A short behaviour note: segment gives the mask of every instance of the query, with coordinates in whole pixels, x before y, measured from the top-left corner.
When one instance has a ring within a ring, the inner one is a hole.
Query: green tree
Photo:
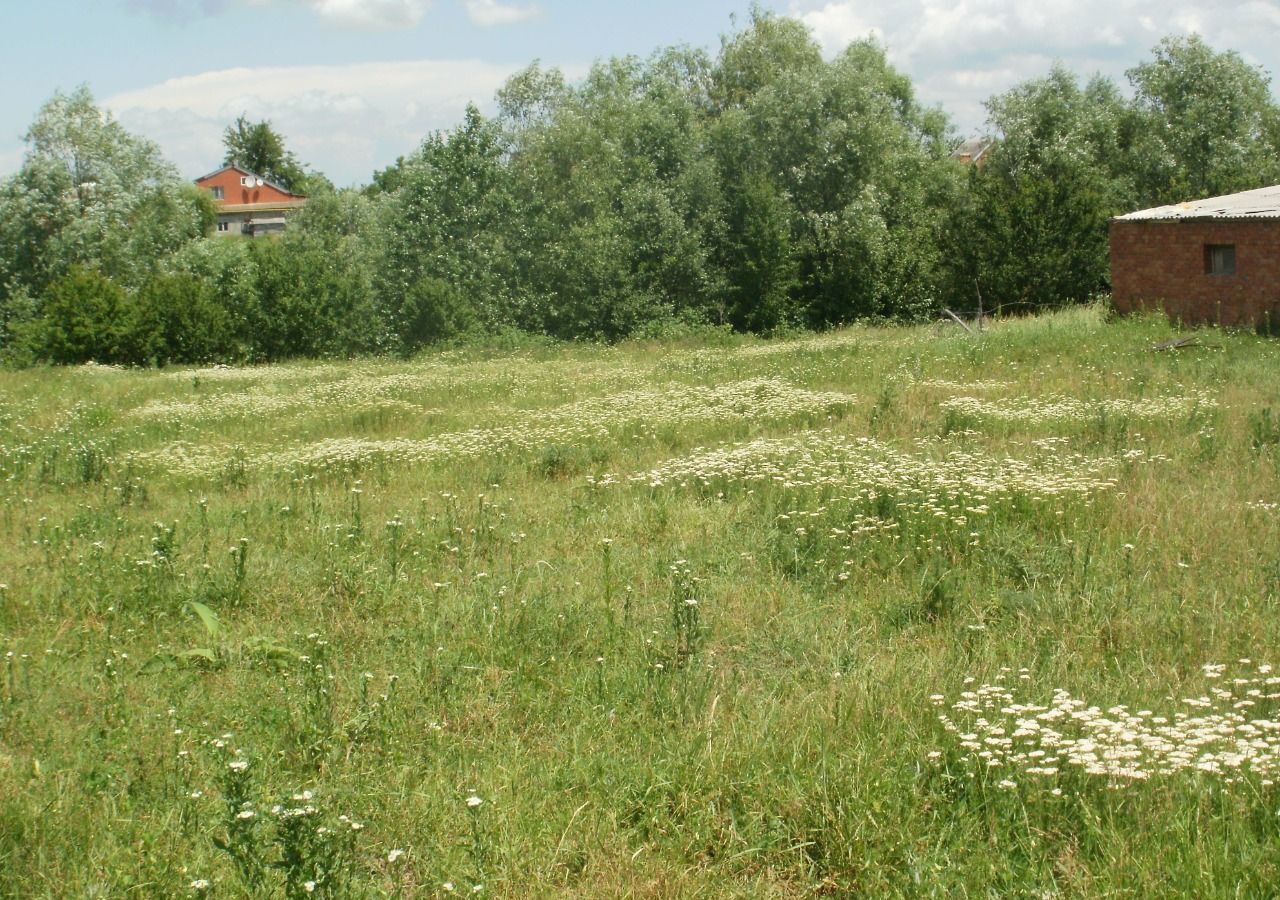
[[[125,289],[141,285],[164,257],[210,230],[213,218],[209,200],[180,178],[153,143],[131,134],[95,106],[89,90],[82,86],[69,94],[56,93],[41,109],[26,136],[27,152],[19,172],[0,183],[0,304],[8,317],[13,302],[32,302],[36,314],[45,289],[75,268],[95,269]]]
[[[250,122],[244,114],[224,130],[223,139],[225,150],[224,165],[235,165],[261,176],[291,192],[303,194],[310,185],[311,177],[293,153],[286,149],[283,137],[275,131],[269,121]]]
[[[212,238],[187,244],[166,260],[166,272],[180,277],[185,276],[205,286],[226,313],[227,319],[224,324],[229,338],[221,358],[227,360],[260,359],[262,354],[256,352],[259,299],[258,290],[259,270],[254,248],[260,242]]]
[[[524,227],[531,210],[514,210],[510,204],[501,131],[470,105],[463,124],[451,133],[431,135],[399,169],[399,186],[378,211],[378,242],[383,249],[377,263],[376,289],[381,316],[400,352],[412,352],[428,342],[449,336],[453,323],[495,324],[511,315],[508,305],[511,256],[504,244],[504,234]],[[457,313],[439,317],[422,310],[443,304]],[[473,307],[466,315],[456,310],[464,303]]]
[[[408,161],[404,155],[397,157],[395,162],[383,169],[374,171],[371,182],[361,190],[368,197],[375,197],[382,194],[391,194],[400,188],[403,183],[404,171]]]
[[[736,327],[771,328],[791,323],[823,326],[864,317],[916,318],[934,306],[942,275],[938,239],[958,185],[952,168],[947,165],[946,117],[917,105],[909,79],[889,66],[883,48],[871,41],[855,42],[831,62],[823,62],[816,45],[803,29],[756,11],[746,32],[726,40],[713,77],[722,107],[712,126],[712,139],[721,172],[728,224],[720,258],[733,291],[731,318]]]
[[[1074,74],[1056,65],[1046,77],[1028,81],[987,102],[991,123],[999,140],[982,169],[971,174],[971,206],[956,215],[951,254],[956,260],[956,291],[969,308],[976,306],[979,288],[987,305],[1026,309],[1084,300],[1108,288],[1108,218],[1133,206],[1135,190],[1128,170],[1133,129],[1129,109],[1113,82],[1099,76],[1082,85]]]
[[[512,203],[525,214],[524,229],[512,232],[506,242],[515,256],[517,322],[524,327],[556,335],[616,339],[666,317],[705,320],[718,289],[706,235],[716,225],[720,202],[715,166],[704,150],[708,60],[694,50],[659,53],[647,62],[631,57],[596,64],[580,85],[567,90],[555,76],[535,79],[534,90],[522,82],[523,104],[515,114],[504,112],[510,156]],[[530,111],[529,96],[535,97],[536,114]]]
[[[745,105],[760,91],[777,81],[819,71],[823,66],[821,51],[803,24],[792,18],[778,16],[753,4],[746,28],[722,39],[720,53],[713,74],[711,93],[714,101],[720,109]]]
[[[508,133],[518,133],[541,126],[550,125],[555,112],[571,93],[561,72],[557,68],[544,69],[537,60],[509,78],[497,93],[499,120]]]
[[[728,233],[720,256],[727,269],[728,288],[728,321],[737,329],[767,332],[798,324],[799,315],[793,293],[798,284],[798,262],[792,234],[795,211],[785,193],[768,177],[760,173],[742,172],[734,180],[727,212]]]
[[[314,193],[304,208],[291,221],[290,228],[281,241],[285,259],[294,268],[299,290],[306,298],[315,318],[325,326],[325,336],[316,342],[314,352],[326,355],[379,352],[394,348],[387,326],[378,316],[373,277],[382,255],[382,234],[378,217],[382,204],[351,189]]]
[[[1134,169],[1143,201],[1152,205],[1223,194],[1280,182],[1280,109],[1271,93],[1269,78],[1262,69],[1249,65],[1235,51],[1216,52],[1197,35],[1165,38],[1153,51],[1153,58],[1126,73],[1134,88],[1137,120]]]
[[[756,9],[743,31],[724,39],[718,59],[685,47],[662,50],[646,60],[628,56],[598,63],[574,86],[536,64],[512,77],[498,94],[499,115],[489,123],[473,111],[457,131],[427,139],[420,151],[378,175],[376,190],[390,195],[381,219],[386,249],[376,282],[384,316],[409,350],[456,318],[424,317],[417,311],[469,307],[486,327],[506,323],[558,336],[617,339],[667,319],[725,324],[762,331],[870,316],[916,317],[935,303],[942,269],[936,240],[959,181],[946,159],[945,117],[915,103],[909,79],[889,67],[882,47],[862,42],[827,64],[803,25]]]

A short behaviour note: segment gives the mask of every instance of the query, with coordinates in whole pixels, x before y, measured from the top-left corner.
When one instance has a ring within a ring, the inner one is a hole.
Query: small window
[[[229,222],[221,221],[217,223],[217,230],[220,232],[229,232]]]
[[[212,195],[215,200],[220,200],[224,199],[224,188],[221,186],[212,186],[211,191]]]
[[[1205,245],[1205,273],[1211,275],[1231,275],[1236,273],[1235,245]]]

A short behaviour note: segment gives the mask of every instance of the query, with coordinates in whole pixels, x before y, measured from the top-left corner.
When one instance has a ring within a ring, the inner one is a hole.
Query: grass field
[[[1097,308],[997,323],[977,338],[956,330],[858,328],[783,342],[722,337],[668,344],[455,351],[419,359],[140,373],[100,367],[0,373],[0,894],[15,897],[238,896],[770,897],[845,896],[1269,896],[1280,878],[1280,602],[1280,343],[1209,330],[1196,346],[1156,353],[1149,347],[1174,333],[1161,319],[1108,320]]]

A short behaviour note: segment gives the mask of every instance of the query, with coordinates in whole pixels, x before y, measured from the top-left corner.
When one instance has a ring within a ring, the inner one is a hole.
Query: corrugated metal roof
[[[1163,220],[1192,220],[1215,219],[1233,220],[1280,219],[1280,184],[1218,197],[1180,203],[1143,210],[1116,217],[1120,221]]]

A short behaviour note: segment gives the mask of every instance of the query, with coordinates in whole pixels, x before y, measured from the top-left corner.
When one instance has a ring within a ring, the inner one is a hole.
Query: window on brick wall
[[[1235,245],[1227,244],[1210,244],[1205,246],[1205,273],[1211,275],[1230,275],[1236,273]]]
[[[224,199],[224,188],[220,186],[212,186],[211,191],[212,195],[215,200],[220,200]]]

